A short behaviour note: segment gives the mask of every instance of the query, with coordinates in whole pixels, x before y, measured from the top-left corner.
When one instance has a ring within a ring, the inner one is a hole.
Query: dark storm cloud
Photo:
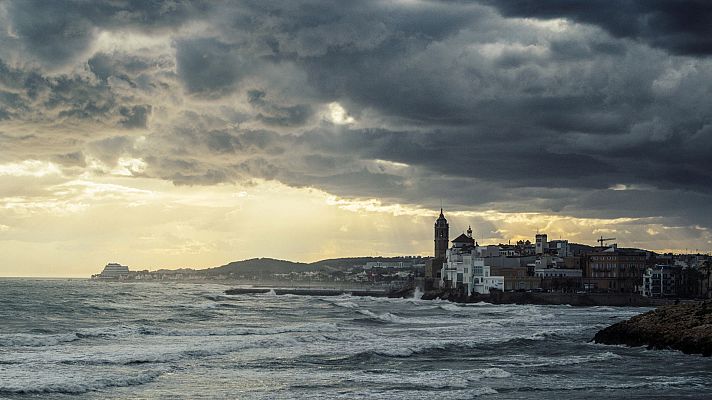
[[[152,58],[145,55],[136,55],[117,53],[112,53],[98,52],[88,59],[87,64],[91,72],[100,80],[106,84],[111,77],[120,79],[135,87],[145,84],[151,73],[158,71],[165,71],[174,68],[174,60],[170,60],[165,57]]]
[[[119,131],[145,129],[152,107],[133,97],[141,90],[133,88],[134,94],[121,95],[110,85],[85,76],[67,75],[48,76],[38,69],[26,69],[11,67],[0,60],[0,110],[7,110],[8,116],[0,127],[0,138],[3,150],[3,159],[20,160],[30,159],[51,160],[65,166],[84,166],[85,162],[83,150],[93,141],[111,137]],[[101,156],[115,161],[120,154],[107,156],[109,149]]]
[[[266,93],[258,90],[250,90],[248,93],[248,102],[259,111],[256,118],[268,125],[273,126],[290,127],[303,125],[313,114],[312,108],[308,105],[304,104],[300,104],[292,106],[280,106],[266,100]]]
[[[131,107],[120,107],[118,111],[122,118],[119,122],[123,127],[132,129],[135,128],[146,128],[147,126],[148,118],[151,112],[151,105],[136,105]]]
[[[599,0],[558,0],[548,1],[526,0],[485,0],[485,3],[493,5],[505,15],[510,16],[551,19],[552,18],[567,18],[576,21],[600,26],[614,36],[644,41],[652,46],[661,48],[676,54],[707,56],[712,54],[712,3],[706,0],[671,1],[667,0],[626,0],[614,2]]]
[[[0,90],[0,106],[4,106],[13,113],[14,118],[21,120],[37,120],[43,116],[65,118],[79,120],[110,120],[117,115],[121,117],[120,123],[129,127],[137,127],[139,123],[144,122],[150,110],[150,106],[128,106],[119,102],[130,102],[132,98],[119,98],[109,85],[98,83],[84,77],[63,75],[52,77],[43,76],[40,71],[34,70],[27,71],[9,66],[0,60],[0,83],[7,90]]]
[[[220,95],[230,93],[237,82],[247,74],[249,66],[247,62],[237,49],[214,38],[182,39],[176,43],[176,59],[178,76],[184,84],[188,92],[207,95]]]
[[[61,65],[71,61],[78,55],[86,51],[91,44],[100,28],[119,29],[171,29],[202,13],[207,7],[199,1],[173,1],[169,2],[155,1],[130,0],[118,2],[114,1],[60,1],[25,0],[9,2],[7,8],[13,31],[22,42],[25,50],[47,65]]]
[[[272,178],[297,187],[314,187],[347,197],[375,197],[390,201],[431,206],[441,199],[460,209],[480,208],[513,211],[550,211],[590,217],[664,217],[691,223],[700,212],[712,215],[712,157],[712,107],[710,45],[709,4],[701,2],[624,1],[615,5],[594,1],[541,2],[495,0],[478,3],[452,2],[281,2],[259,1],[235,3],[103,2],[10,2],[6,8],[11,28],[0,48],[0,55],[15,54],[23,62],[4,60],[0,65],[0,121],[52,123],[60,127],[93,122],[102,130],[50,136],[38,128],[29,132],[0,132],[18,159],[44,154],[65,165],[80,165],[86,155],[111,163],[125,155],[146,161],[145,175],[191,185]],[[131,32],[163,39],[165,46],[91,50],[100,32]],[[28,49],[28,61],[12,52],[18,44]],[[72,72],[57,73],[53,65],[73,65]],[[545,21],[561,17],[573,22],[559,26]],[[332,117],[341,106],[351,119]],[[55,152],[41,147],[41,142],[54,143]],[[134,135],[136,129],[143,130],[140,144]],[[636,190],[609,190],[617,185]]]

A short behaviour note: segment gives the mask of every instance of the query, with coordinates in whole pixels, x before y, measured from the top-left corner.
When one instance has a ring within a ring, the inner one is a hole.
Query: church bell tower
[[[436,220],[434,228],[435,258],[440,258],[444,259],[446,256],[446,251],[448,247],[449,237],[449,225],[443,214],[442,208],[438,219]]]

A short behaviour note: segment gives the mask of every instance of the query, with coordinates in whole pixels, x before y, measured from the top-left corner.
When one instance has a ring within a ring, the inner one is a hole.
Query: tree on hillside
[[[706,260],[700,269],[703,274],[701,281],[701,288],[700,293],[706,298],[712,298],[712,260]]]

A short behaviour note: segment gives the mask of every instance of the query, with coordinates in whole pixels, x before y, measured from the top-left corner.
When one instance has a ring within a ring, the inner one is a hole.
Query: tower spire
[[[449,237],[449,225],[446,218],[444,216],[442,206],[441,208],[439,218],[436,220],[434,228],[435,254],[434,253],[435,258],[444,258],[446,251],[448,247]]]

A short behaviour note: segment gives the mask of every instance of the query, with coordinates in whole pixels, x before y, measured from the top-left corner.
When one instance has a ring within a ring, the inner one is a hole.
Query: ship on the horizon
[[[97,274],[91,276],[92,279],[111,280],[121,280],[126,279],[129,275],[129,270],[128,266],[125,266],[118,263],[108,263],[104,268],[101,273]]]

